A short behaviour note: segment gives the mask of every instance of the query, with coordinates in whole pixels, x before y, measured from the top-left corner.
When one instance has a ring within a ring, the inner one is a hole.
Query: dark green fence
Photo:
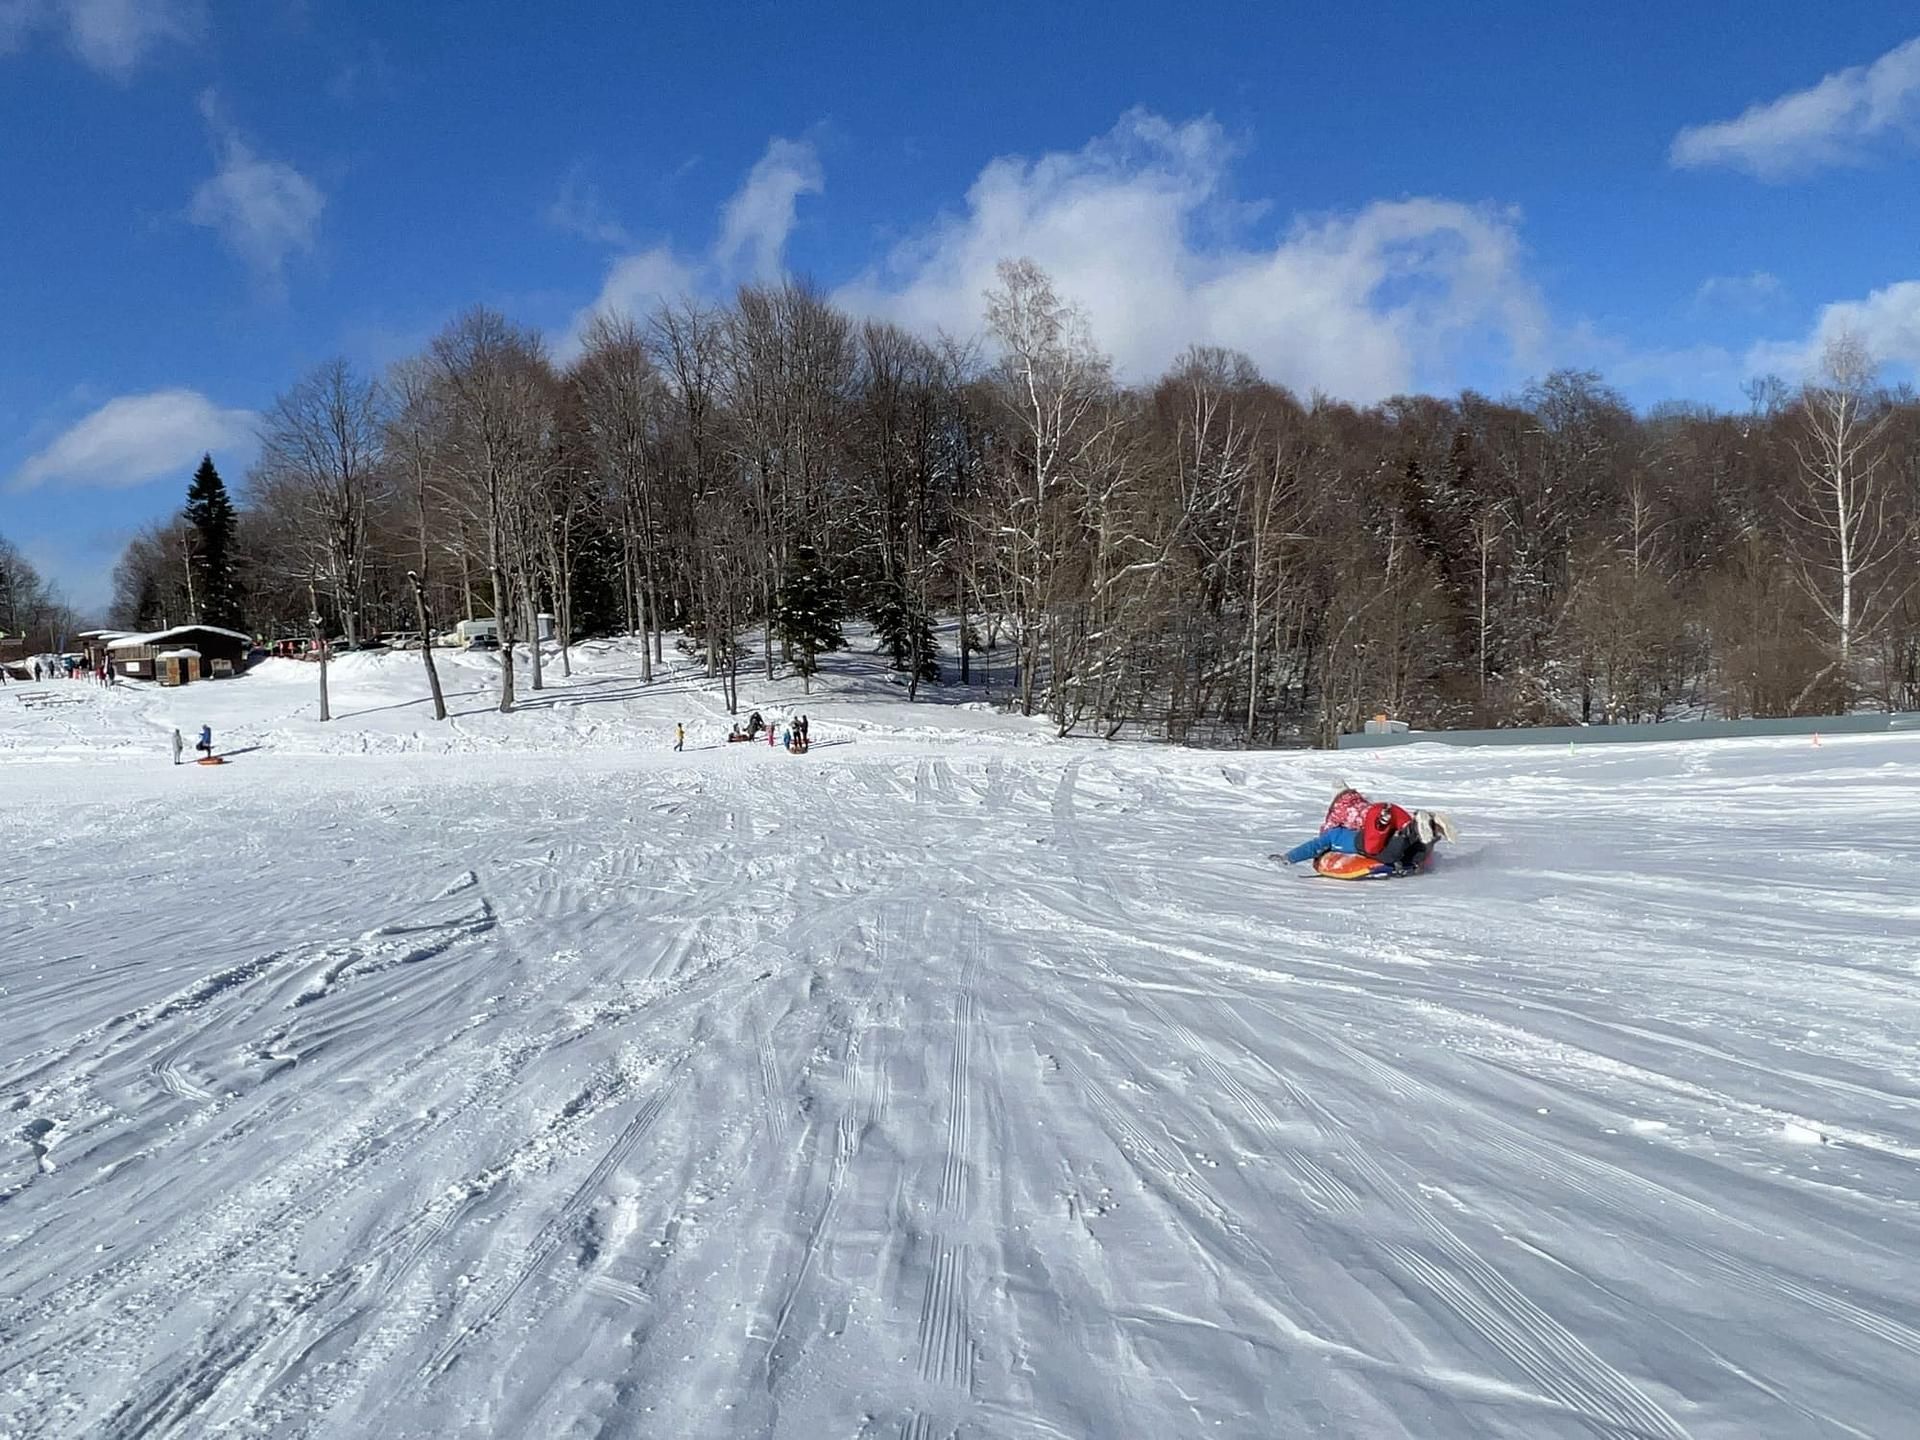
[[[1839,716],[1710,721],[1678,721],[1636,724],[1432,731],[1341,735],[1339,749],[1379,748],[1424,743],[1464,746],[1675,742],[1692,740],[1828,734],[1880,734],[1895,731],[1920,731],[1920,711]]]

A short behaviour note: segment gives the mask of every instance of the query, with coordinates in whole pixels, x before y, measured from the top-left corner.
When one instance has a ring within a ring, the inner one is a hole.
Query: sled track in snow
[[[625,1164],[674,1096],[684,1059],[669,1067],[663,1083],[644,1098],[588,1173],[524,1250],[524,1258],[503,1284],[496,1287],[426,1366],[421,1378],[432,1382],[446,1373],[470,1345],[493,1325],[549,1262],[564,1240],[575,1232],[586,1207],[599,1197],[608,1179]]]

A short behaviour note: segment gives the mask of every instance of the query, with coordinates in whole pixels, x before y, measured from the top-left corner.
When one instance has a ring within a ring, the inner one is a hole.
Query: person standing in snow
[[[673,748],[675,752],[683,752],[685,736],[683,724],[676,723],[675,732],[675,738]]]
[[[213,741],[210,725],[203,724],[195,748],[207,758],[213,757]]]
[[[179,729],[175,728],[172,732],[171,742],[174,765],[178,766],[181,762],[185,744],[183,737]]]

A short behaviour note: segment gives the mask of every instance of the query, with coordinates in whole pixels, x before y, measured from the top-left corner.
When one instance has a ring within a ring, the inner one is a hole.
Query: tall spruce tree
[[[812,546],[795,545],[781,583],[775,618],[776,629],[808,691],[820,654],[845,647],[845,640],[840,628],[843,606],[839,588]]]
[[[884,580],[875,585],[867,612],[881,647],[889,654],[893,669],[910,677],[910,695],[916,693],[919,682],[938,680],[940,672],[936,660],[937,642],[933,634],[931,619],[915,592],[897,580]]]
[[[234,508],[225,486],[209,454],[204,455],[189,488],[184,516],[197,538],[191,563],[199,622],[210,625],[237,627],[240,619],[233,553],[236,524]]]

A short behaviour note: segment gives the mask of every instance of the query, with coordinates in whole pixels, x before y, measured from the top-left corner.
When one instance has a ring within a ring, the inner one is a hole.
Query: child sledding
[[[1417,873],[1429,863],[1439,842],[1457,840],[1457,830],[1449,816],[1428,810],[1408,811],[1395,804],[1373,801],[1351,786],[1342,786],[1331,801],[1319,833],[1278,857],[1288,864],[1310,863],[1315,873],[1329,878],[1348,879],[1394,878]]]

